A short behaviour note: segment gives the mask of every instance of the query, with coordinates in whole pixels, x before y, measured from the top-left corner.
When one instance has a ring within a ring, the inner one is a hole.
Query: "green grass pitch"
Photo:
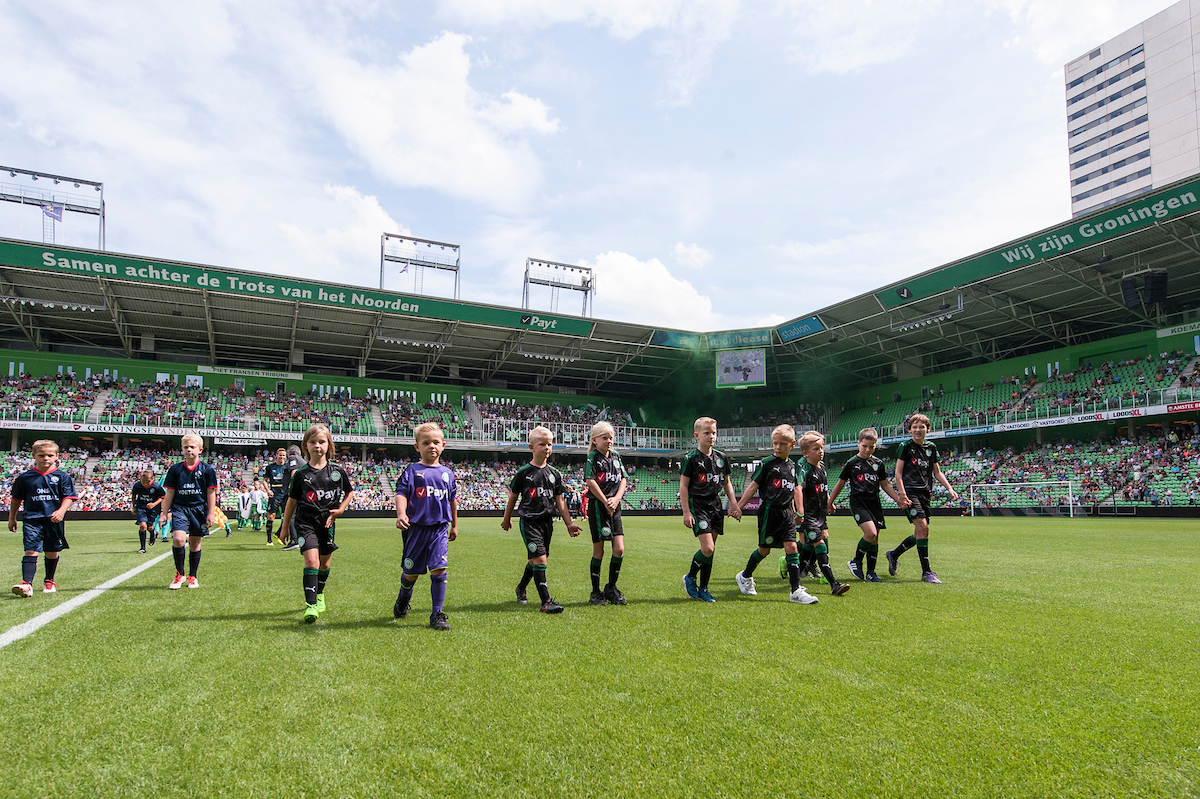
[[[680,581],[696,545],[679,518],[629,518],[622,586],[628,607],[588,607],[590,541],[556,530],[548,574],[551,592],[567,609],[554,618],[512,601],[524,561],[519,536],[499,530],[497,519],[468,519],[451,549],[448,634],[428,630],[428,579],[420,580],[409,620],[391,619],[401,562],[400,536],[388,520],[343,521],[327,594],[329,609],[314,626],[301,625],[300,554],[267,547],[250,530],[207,541],[198,590],[168,591],[170,558],[0,651],[4,725],[9,738],[0,795],[7,797],[523,797],[1192,796],[1200,792],[1200,696],[1196,676],[1200,606],[1200,520],[934,519],[931,558],[945,585],[921,584],[916,552],[905,554],[899,577],[834,598],[807,580],[820,605],[791,605],[772,558],[758,570],[759,597],[741,597],[733,580],[755,543],[752,526],[732,523],[716,552],[712,606],[686,599]],[[161,544],[138,556],[132,524],[73,522],[57,595],[0,599],[0,632],[166,551]],[[859,535],[847,518],[832,519],[832,562],[841,578]],[[20,561],[20,537],[3,536],[12,580]],[[897,519],[881,538],[886,550],[908,534],[908,525]]]

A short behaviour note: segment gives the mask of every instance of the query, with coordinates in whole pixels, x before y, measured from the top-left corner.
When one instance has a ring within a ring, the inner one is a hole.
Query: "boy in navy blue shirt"
[[[180,438],[184,460],[172,466],[164,479],[163,486],[166,490],[162,513],[170,519],[176,576],[168,587],[173,590],[183,587],[185,580],[183,572],[185,547],[190,549],[186,582],[188,588],[198,588],[197,574],[201,556],[201,545],[203,538],[209,535],[209,527],[213,524],[217,493],[217,477],[214,469],[200,458],[203,448],[203,439],[197,434],[189,433]]]
[[[435,630],[450,630],[450,624],[443,610],[447,585],[448,543],[457,539],[456,480],[453,471],[440,463],[440,455],[445,446],[443,432],[435,422],[428,422],[418,426],[414,433],[421,460],[407,468],[398,482],[395,503],[397,515],[396,526],[403,531],[403,566],[401,590],[394,606],[394,618],[406,618],[417,577],[428,570],[430,574],[432,606],[429,626]]]
[[[153,474],[149,469],[142,471],[139,481],[133,485],[131,494],[134,514],[137,522],[140,544],[139,554],[144,554],[146,550],[148,528],[150,532],[150,545],[152,546],[156,537],[152,528],[157,523],[163,498],[166,490],[152,481]]]
[[[57,469],[58,445],[51,440],[38,440],[32,445],[35,468],[25,471],[12,484],[8,526],[10,532],[16,532],[18,508],[23,504],[22,525],[25,552],[21,563],[22,580],[11,589],[17,596],[28,598],[33,596],[32,582],[35,576],[38,552],[44,553],[45,571],[43,593],[54,593],[58,589],[54,579],[61,551],[69,547],[65,537],[64,515],[77,497],[71,476]]]

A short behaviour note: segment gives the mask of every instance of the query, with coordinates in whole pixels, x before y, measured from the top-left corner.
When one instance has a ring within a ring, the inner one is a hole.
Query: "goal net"
[[[971,484],[967,495],[971,516],[1054,516],[1073,517],[1087,515],[1081,503],[1073,481],[1044,481],[1038,482]]]

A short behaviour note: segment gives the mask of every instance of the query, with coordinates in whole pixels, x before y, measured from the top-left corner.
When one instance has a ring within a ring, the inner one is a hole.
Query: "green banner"
[[[0,265],[90,276],[187,289],[206,289],[215,292],[331,306],[355,310],[378,311],[395,315],[446,320],[587,337],[591,330],[592,322],[524,310],[493,307],[325,283],[307,282],[258,273],[237,272],[224,269],[172,262],[149,261],[97,251],[29,244],[0,240]]]
[[[933,273],[917,277],[901,285],[878,292],[874,295],[884,307],[890,309],[924,298],[1100,242],[1169,218],[1200,210],[1196,194],[1200,189],[1200,181],[1194,181],[1173,189],[1135,199],[1083,220],[1076,220],[1052,231],[987,254],[945,267]]]
[[[736,331],[711,333],[707,335],[709,348],[713,350],[734,349],[753,346],[771,346],[771,330],[747,330],[745,331]]]

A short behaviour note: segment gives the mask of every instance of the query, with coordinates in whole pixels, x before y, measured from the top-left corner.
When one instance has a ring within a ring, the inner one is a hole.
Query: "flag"
[[[43,212],[45,216],[60,222],[62,222],[64,206],[62,205],[52,203],[43,206]]]
[[[405,263],[401,269],[399,270],[398,274],[403,274],[407,272],[409,267],[409,263]]]

